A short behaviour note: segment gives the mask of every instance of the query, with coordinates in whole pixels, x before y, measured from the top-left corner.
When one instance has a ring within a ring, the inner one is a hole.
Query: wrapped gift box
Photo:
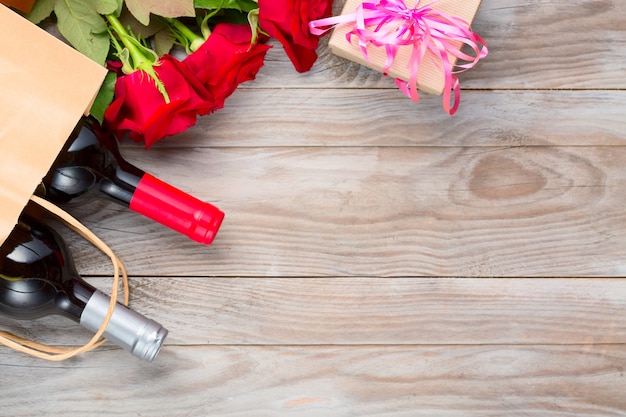
[[[387,56],[385,48],[368,44],[367,49],[368,61],[364,56],[355,36],[353,36],[350,43],[345,37],[354,27],[354,23],[342,23],[335,27],[329,41],[330,50],[335,54],[383,73]],[[443,91],[445,84],[445,76],[441,67],[436,64],[437,59],[433,60],[425,57],[419,67],[418,88],[423,92],[440,95]],[[432,3],[432,8],[452,16],[465,20],[468,24],[472,23],[482,0],[442,0],[434,2],[430,0],[422,0],[421,5],[427,5]],[[410,78],[410,70],[408,66],[413,50],[411,45],[400,46],[387,74],[391,77],[409,82]],[[359,0],[347,0],[343,9],[342,15],[354,14],[357,9],[363,2]],[[415,0],[406,0],[405,3],[408,8],[413,8],[419,2]],[[449,62],[454,63],[457,58],[448,53]],[[458,49],[462,46],[462,42],[456,42]],[[426,54],[432,54],[429,50]]]

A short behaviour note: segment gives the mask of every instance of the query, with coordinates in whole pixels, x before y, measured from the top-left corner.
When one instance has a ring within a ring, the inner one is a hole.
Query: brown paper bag
[[[21,212],[41,180],[48,171],[65,142],[82,115],[87,113],[106,75],[106,69],[83,55],[5,6],[0,5],[0,245],[4,241],[15,225]]]

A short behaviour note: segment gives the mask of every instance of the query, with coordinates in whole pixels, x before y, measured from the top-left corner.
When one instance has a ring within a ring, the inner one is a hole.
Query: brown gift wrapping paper
[[[334,54],[350,60],[380,72],[384,71],[384,65],[386,61],[386,53],[384,48],[379,48],[369,44],[367,50],[369,62],[364,58],[363,54],[354,37],[352,44],[347,41],[346,34],[352,30],[353,24],[342,24],[335,27],[329,41],[329,47]],[[443,72],[431,59],[424,59],[420,65],[418,83],[419,89],[427,93],[440,95],[444,91],[445,77]],[[474,19],[482,0],[442,0],[433,4],[432,7],[448,14],[462,19],[471,24]],[[398,78],[408,82],[410,78],[410,71],[407,66],[413,49],[411,45],[400,47],[396,56],[389,70],[388,75],[393,78]],[[342,11],[342,15],[354,13],[363,0],[347,0]],[[417,0],[405,0],[406,7],[412,8],[417,4]],[[455,57],[449,55],[450,62],[455,62]],[[429,0],[423,0],[423,4],[430,4]]]

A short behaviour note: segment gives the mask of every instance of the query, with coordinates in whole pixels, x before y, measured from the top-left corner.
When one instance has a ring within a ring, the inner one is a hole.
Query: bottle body
[[[95,332],[100,328],[109,308],[110,298],[83,280],[75,270],[71,254],[60,236],[49,227],[29,216],[23,214],[19,222],[0,248],[0,314],[19,319],[34,319],[48,315],[62,315]],[[147,318],[121,304],[117,303],[103,336],[140,358],[150,361],[154,359],[167,335],[167,330],[154,321]]]
[[[78,126],[42,183],[45,189],[43,197],[57,204],[81,201],[92,194],[102,195],[178,232],[200,243],[210,244],[215,237],[225,214],[214,206],[198,199],[164,182],[129,163],[120,155],[115,136],[104,134],[97,135],[86,123],[82,122]]]

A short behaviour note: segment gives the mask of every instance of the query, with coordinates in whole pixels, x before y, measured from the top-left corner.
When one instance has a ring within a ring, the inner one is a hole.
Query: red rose
[[[259,69],[263,66],[265,54],[270,46],[256,43],[251,45],[252,32],[249,26],[225,23],[220,23],[198,50],[187,57],[181,62],[166,53],[153,67],[169,97],[168,103],[153,79],[144,72],[139,70],[118,77],[115,87],[115,98],[104,113],[106,125],[120,138],[127,132],[132,140],[144,141],[147,148],[164,137],[181,132],[194,125],[198,115],[205,115],[223,107],[226,98],[231,95],[240,83],[254,79]]]
[[[317,58],[316,50],[319,42],[319,36],[311,34],[308,25],[310,21],[328,17],[332,15],[332,0],[259,0],[259,25],[263,31],[280,42],[298,72],[304,72],[310,70]]]
[[[186,58],[183,63],[197,79],[210,93],[216,106],[223,107],[225,99],[233,93],[239,84],[249,80],[253,80],[264,63],[264,57],[270,46],[259,43],[251,44],[252,33],[249,25],[245,25],[226,23],[219,23],[215,27],[208,38],[200,48]]]
[[[108,107],[104,116],[106,124],[121,138],[125,132],[129,133],[130,138],[138,142],[144,141],[147,148],[164,137],[181,132],[192,126],[196,123],[196,116],[200,113],[207,113],[214,107],[210,93],[199,84],[189,80],[185,74],[185,69],[181,67],[181,63],[170,55],[164,55],[154,67],[156,73],[168,93],[169,99],[167,104],[163,95],[157,88],[155,81],[144,72],[140,70],[118,77],[115,87],[115,99]]]

